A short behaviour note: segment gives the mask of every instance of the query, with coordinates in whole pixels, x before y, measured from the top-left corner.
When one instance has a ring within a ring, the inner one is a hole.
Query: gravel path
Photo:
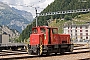
[[[18,59],[21,60],[76,60],[89,58],[89,60],[90,60],[90,52],[86,53],[82,53],[76,54],[71,54],[67,55],[69,54],[65,55],[61,55],[55,56],[43,57],[32,58],[22,59]]]

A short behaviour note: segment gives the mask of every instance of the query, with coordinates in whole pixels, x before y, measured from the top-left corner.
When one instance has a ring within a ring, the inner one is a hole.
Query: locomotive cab
[[[30,43],[28,47],[28,53],[32,55],[34,54],[37,55],[47,54],[54,53],[62,53],[63,52],[64,53],[65,51],[69,51],[68,52],[74,49],[71,49],[71,46],[73,46],[73,44],[71,44],[70,39],[70,35],[66,34],[58,34],[58,28],[56,28],[45,26],[39,26],[41,27],[36,27],[32,28],[32,34],[30,36]]]

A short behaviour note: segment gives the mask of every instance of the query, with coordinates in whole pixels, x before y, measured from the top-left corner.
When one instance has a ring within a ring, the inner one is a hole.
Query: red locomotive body
[[[58,34],[58,28],[56,28],[45,26],[42,26],[38,27],[32,28],[32,34],[30,36],[30,45],[28,47],[28,53],[30,54],[34,54],[39,55],[46,54],[55,53],[55,54],[59,53],[63,54],[65,52],[72,52],[73,50],[73,44],[71,44],[70,37],[70,35],[68,34]]]

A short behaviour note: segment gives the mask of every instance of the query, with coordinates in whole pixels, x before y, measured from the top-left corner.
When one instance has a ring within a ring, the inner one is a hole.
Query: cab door
[[[51,43],[54,44],[58,44],[59,40],[59,36],[57,28],[53,28],[52,30],[51,37]]]
[[[51,30],[52,29],[48,28],[48,44],[51,44]]]

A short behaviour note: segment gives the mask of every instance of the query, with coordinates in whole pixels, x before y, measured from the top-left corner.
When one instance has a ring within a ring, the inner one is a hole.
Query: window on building
[[[74,31],[77,32],[77,30]]]
[[[72,25],[71,28],[72,30]]]
[[[82,32],[82,30],[79,31]]]
[[[80,36],[82,36],[82,33],[80,33]]]
[[[68,32],[69,34],[69,29]]]
[[[82,29],[82,26],[80,26],[80,29]]]
[[[77,40],[77,37],[76,38]]]
[[[72,37],[72,34],[71,35]]]
[[[81,39],[83,38],[81,37],[80,37]]]
[[[85,38],[88,39],[88,37]]]
[[[85,31],[88,32],[88,30]]]
[[[69,30],[69,27],[68,28]]]
[[[86,33],[86,36],[88,36],[88,33]]]
[[[76,28],[77,30],[77,25]]]
[[[78,35],[76,34],[75,34],[76,36]]]
[[[72,33],[72,30],[71,31]]]

